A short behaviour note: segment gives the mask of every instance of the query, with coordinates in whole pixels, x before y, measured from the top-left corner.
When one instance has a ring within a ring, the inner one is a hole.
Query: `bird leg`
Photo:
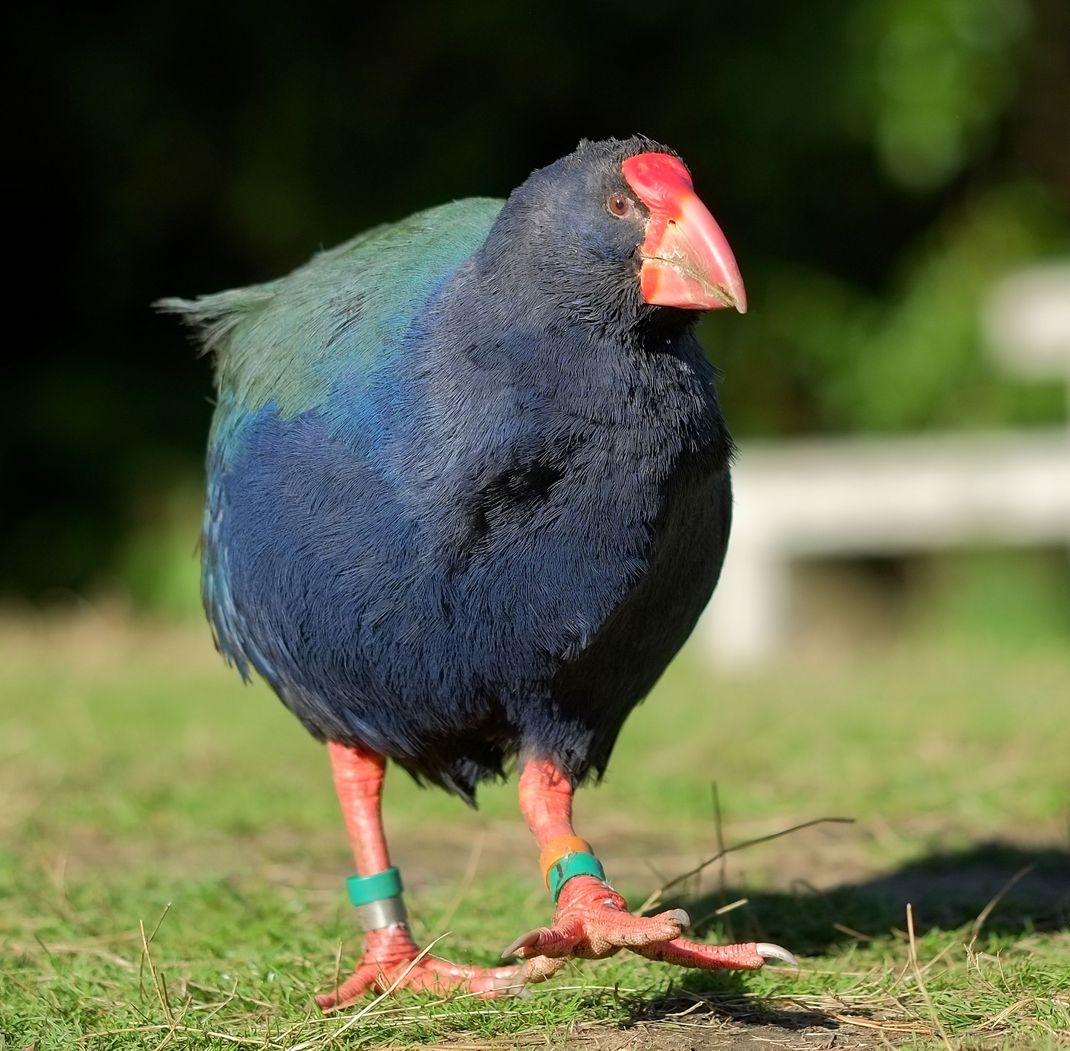
[[[365,993],[407,988],[443,993],[460,988],[488,998],[518,991],[523,985],[546,980],[562,968],[568,958],[603,958],[626,948],[652,959],[700,969],[758,969],[771,956],[795,964],[795,957],[779,946],[765,943],[719,946],[691,942],[679,937],[690,921],[684,910],[670,910],[649,918],[629,914],[626,903],[600,875],[568,873],[577,855],[589,858],[587,844],[575,836],[571,821],[572,787],[567,777],[548,761],[528,761],[520,778],[520,807],[541,851],[543,868],[560,889],[553,926],[536,929],[515,940],[502,955],[522,957],[521,965],[487,968],[456,965],[424,953],[411,937],[398,889],[393,896],[359,905],[367,930],[363,954],[353,973],[332,991],[316,998],[324,1011],[348,1005]],[[336,787],[355,857],[358,885],[393,876],[381,818],[381,797],[385,771],[385,757],[368,749],[332,743],[327,744]]]
[[[683,909],[670,910],[651,917],[631,915],[624,899],[609,886],[585,842],[575,837],[571,817],[573,789],[570,780],[549,761],[535,760],[525,763],[519,786],[520,808],[541,850],[540,860],[550,886],[560,889],[553,925],[530,931],[517,939],[503,952],[503,958],[514,954],[529,962],[521,977],[528,982],[544,980],[562,967],[566,958],[601,959],[625,948],[652,959],[698,969],[759,969],[770,956],[798,965],[793,955],[781,947],[763,942],[721,946],[692,942],[679,937],[691,922]],[[583,868],[596,870],[573,875],[569,874]]]
[[[382,992],[392,988],[424,989],[442,993],[461,987],[484,996],[498,996],[520,987],[526,979],[520,974],[531,965],[484,968],[459,966],[423,953],[411,937],[401,900],[399,883],[395,895],[360,906],[367,931],[363,954],[353,973],[332,991],[315,998],[323,1010],[345,1006],[367,992]],[[372,750],[330,742],[328,748],[335,784],[353,850],[360,886],[362,877],[389,878],[392,873],[381,817],[381,799],[385,770],[385,758]]]

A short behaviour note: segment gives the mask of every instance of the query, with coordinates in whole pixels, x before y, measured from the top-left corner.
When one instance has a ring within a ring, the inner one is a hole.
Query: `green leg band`
[[[403,889],[399,871],[395,866],[384,871],[365,877],[353,876],[346,880],[349,899],[354,906],[360,907],[380,900],[399,896]]]
[[[547,883],[556,905],[564,885],[572,878],[580,875],[591,875],[605,882],[605,872],[597,858],[592,854],[581,852],[571,852],[558,859],[547,873]]]

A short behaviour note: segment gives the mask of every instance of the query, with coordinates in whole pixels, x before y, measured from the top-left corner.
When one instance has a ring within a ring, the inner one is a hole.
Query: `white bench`
[[[698,641],[720,665],[754,666],[775,653],[785,637],[790,609],[791,563],[798,559],[907,554],[981,542],[1021,545],[1070,544],[1070,428],[881,439],[835,439],[779,443],[745,443],[734,470],[735,510],[732,537],[721,582],[698,628]],[[987,339],[1001,363],[1033,377],[1065,373],[1070,394],[1070,265],[1021,272],[996,288],[983,315]]]

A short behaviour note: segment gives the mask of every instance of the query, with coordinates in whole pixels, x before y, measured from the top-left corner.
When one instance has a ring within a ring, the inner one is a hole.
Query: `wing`
[[[208,492],[202,531],[203,597],[219,650],[247,676],[250,663],[270,681],[276,680],[269,657],[256,649],[231,594],[226,546],[221,541],[225,508],[225,477],[230,462],[266,411],[272,416],[290,420],[323,404],[340,378],[372,377],[381,362],[388,361],[422,307],[454,270],[484,241],[503,202],[475,197],[424,211],[397,223],[374,228],[333,249],[321,253],[287,276],[264,284],[188,299],[164,299],[156,307],[179,316],[197,329],[205,351],[215,355],[217,400],[208,450]]]
[[[447,276],[483,242],[503,202],[475,197],[420,212],[397,223],[376,227],[335,248],[319,254],[286,277],[265,284],[188,299],[164,299],[156,306],[179,316],[198,329],[205,350],[215,355],[219,400],[212,441],[213,448],[230,441],[233,418],[254,413],[269,403],[286,419],[323,403],[337,378],[354,370],[371,372],[404,335],[419,310]]]

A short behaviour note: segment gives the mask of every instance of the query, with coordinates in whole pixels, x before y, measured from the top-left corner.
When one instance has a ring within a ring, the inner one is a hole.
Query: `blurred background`
[[[646,133],[679,149],[737,252],[753,306],[747,318],[718,314],[703,321],[705,346],[724,374],[723,403],[746,456],[747,440],[1041,431],[1067,426],[1067,321],[1048,368],[1016,369],[985,331],[985,309],[1000,281],[1022,269],[1070,258],[1070,20],[1064,0],[820,0],[810,4],[592,5],[407,4],[361,11],[342,5],[113,5],[100,14],[43,4],[16,13],[22,154],[30,184],[12,219],[26,226],[16,316],[36,322],[6,368],[15,392],[3,417],[4,504],[0,592],[6,605],[45,607],[110,598],[148,615],[198,617],[195,557],[202,452],[211,406],[211,370],[173,320],[154,316],[149,304],[160,295],[201,293],[268,279],[367,226],[461,195],[504,195],[532,170],[572,149],[579,138]],[[825,610],[848,588],[847,630],[900,630],[914,617],[988,635],[1070,634],[1070,576],[1058,528],[999,536],[967,525],[940,541],[807,550],[795,583],[798,602],[816,591]],[[744,630],[740,654],[769,654],[791,628],[824,621],[813,611]],[[890,456],[904,467],[926,451],[912,446]],[[806,472],[834,470],[823,446]],[[1040,308],[1059,300],[1058,281]]]

